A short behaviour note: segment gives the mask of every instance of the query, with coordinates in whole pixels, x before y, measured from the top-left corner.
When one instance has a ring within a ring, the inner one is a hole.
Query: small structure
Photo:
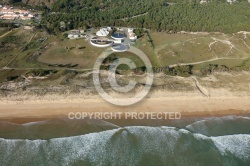
[[[23,20],[31,20],[31,17],[29,17],[25,15],[20,15],[20,19]]]
[[[137,40],[137,37],[135,33],[129,33],[129,39],[133,42]]]
[[[7,9],[3,9],[5,8],[1,9],[1,13],[4,14],[16,14],[12,11],[14,10]]]
[[[97,33],[96,31],[96,35],[100,37],[105,37],[109,35],[109,32],[107,28],[101,28]]]
[[[16,15],[4,15],[0,17],[3,19],[8,20],[14,20],[18,18]]]
[[[108,26],[102,28],[108,30],[106,31],[111,31],[112,29],[112,27]]]
[[[75,38],[74,37],[74,35],[70,34],[68,34],[68,38],[71,39]]]
[[[132,28],[128,28],[128,33],[130,33],[134,31],[134,29]]]
[[[130,47],[124,44],[115,44],[110,48],[115,52],[124,52],[128,50],[129,48]]]
[[[3,9],[5,10],[10,9],[10,6],[4,6]]]
[[[93,37],[90,41],[91,44],[96,47],[106,47],[110,46],[114,43],[113,40],[111,40],[105,37]]]
[[[77,34],[78,35],[73,35],[73,38],[77,39],[78,38],[81,36]]]
[[[117,28],[118,31],[124,31],[124,29],[122,28]]]
[[[71,39],[78,39],[83,37],[81,34],[80,30],[71,30],[70,34],[68,34],[68,38]]]
[[[79,35],[80,34],[80,30],[71,30],[71,34],[74,35]]]
[[[130,28],[128,29],[129,39],[133,42],[137,40],[137,37],[135,33],[134,34],[134,29],[133,28]]]
[[[34,28],[34,26],[23,26],[23,29],[26,30],[33,30]]]

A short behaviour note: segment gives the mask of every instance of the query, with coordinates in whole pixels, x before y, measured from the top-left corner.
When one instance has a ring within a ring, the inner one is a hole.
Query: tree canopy
[[[117,0],[58,0],[53,6],[51,10],[47,9],[44,13],[42,23],[50,32],[57,32],[87,26],[97,27],[104,26],[126,26],[151,29],[157,31],[171,31],[175,32],[183,30],[186,31],[216,31],[228,33],[240,31],[241,30],[250,31],[250,3],[244,2],[239,2],[231,4],[219,1],[214,1],[207,3],[199,4],[201,3],[195,1],[191,2],[175,3],[177,4],[168,5],[166,0],[136,0],[138,1],[130,0],[125,1]],[[66,28],[62,30],[59,25],[63,22],[66,24]]]

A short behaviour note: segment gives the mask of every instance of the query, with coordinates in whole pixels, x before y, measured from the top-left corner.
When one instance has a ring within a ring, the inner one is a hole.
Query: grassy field
[[[159,32],[151,32],[150,35],[156,48],[153,49],[148,42],[146,37],[139,39],[137,43],[137,47],[141,49],[148,55],[154,55],[158,60],[154,59],[154,64],[158,64],[160,66],[166,66],[174,64],[185,63],[191,63],[209,60],[219,58],[245,58],[250,56],[250,35],[236,34],[227,35],[223,34],[208,34],[204,33],[192,34],[170,34]]]
[[[135,66],[138,67],[143,67],[144,65],[143,61],[136,55],[130,52],[125,52],[117,53],[119,52],[115,53],[114,53],[108,56],[109,57],[112,59],[119,58],[117,59],[122,58],[126,58],[132,61],[133,63],[134,61]],[[121,65],[117,67],[119,68],[117,69],[122,69],[127,70],[130,68],[126,65]]]
[[[239,59],[250,57],[250,35],[238,34],[233,34],[229,35],[213,33],[208,34],[204,33],[192,34],[169,34],[161,32],[149,32],[153,42],[154,47],[153,48],[146,35],[138,39],[134,45],[143,51],[149,58],[154,67],[163,67],[174,64],[202,62],[202,64],[194,65],[197,70],[209,64],[214,64],[225,65],[231,68],[244,62],[244,59]],[[6,36],[0,39],[0,43],[5,41],[5,45],[0,46],[0,67],[4,67],[9,63],[8,67],[19,68],[50,68],[50,64],[55,65],[78,64],[77,68],[84,69],[92,69],[97,58],[107,48],[101,48],[93,47],[86,39],[72,40],[66,39],[63,35],[57,36],[51,36],[42,31],[30,31],[20,28],[15,30]],[[137,66],[142,66],[141,61],[133,54],[126,52],[124,53],[114,53],[119,57],[127,57],[136,62]],[[220,58],[228,58],[224,60],[216,60]],[[208,60],[215,60],[210,62],[205,62]]]
[[[28,71],[26,70],[17,70],[19,71],[15,70],[4,70],[0,72],[0,82],[6,81],[7,80],[11,78],[12,77],[14,78],[18,76],[19,78],[22,74],[23,75]]]
[[[98,57],[105,49],[106,48],[100,48],[94,47],[88,42],[84,39],[75,40],[71,40],[67,39],[61,40],[55,37],[51,37],[53,38],[50,38],[47,47],[46,45],[46,49],[38,59],[38,61],[50,64],[70,64],[68,63],[75,64],[79,64],[79,67],[86,68],[92,68],[93,66],[95,61]]]
[[[161,67],[160,66],[159,60],[158,60],[153,48],[152,47],[150,43],[148,42],[146,37],[142,37],[144,38],[141,38],[138,40],[137,41],[135,44],[135,46],[142,50],[148,57],[151,62],[153,66],[157,67]]]
[[[0,36],[6,33],[7,31],[8,33],[8,29],[6,28],[0,28]]]
[[[239,67],[245,62],[248,64],[246,65],[250,65],[250,61],[248,59],[244,60],[240,59],[236,60],[229,59],[227,60],[217,60],[209,62],[201,63],[203,64],[194,65],[194,69],[198,70],[202,69],[207,66],[210,65],[224,65],[228,67],[229,68]]]
[[[0,38],[0,67],[3,67],[7,65],[15,56],[15,54],[19,52],[17,48],[19,44],[19,41],[16,40],[21,38],[15,36],[18,31],[19,30],[14,30],[6,36]],[[3,34],[6,33],[5,31]]]

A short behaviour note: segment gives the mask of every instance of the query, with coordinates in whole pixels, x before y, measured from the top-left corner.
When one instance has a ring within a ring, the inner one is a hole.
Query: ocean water
[[[192,118],[173,121],[162,121],[158,122],[154,121],[140,122],[131,122],[113,123],[101,120],[71,120],[60,118],[37,122],[22,124],[18,124],[7,122],[0,122],[0,166],[11,165],[22,166],[44,165],[48,166],[61,165],[71,165],[75,166],[79,165],[88,166],[107,166],[111,165],[118,166],[182,166],[197,166],[201,165],[216,166],[237,166],[250,165],[250,118],[246,116],[245,117],[233,116],[228,116],[217,118]]]

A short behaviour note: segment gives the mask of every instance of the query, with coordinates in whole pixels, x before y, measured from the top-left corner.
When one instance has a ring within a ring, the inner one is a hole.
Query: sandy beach
[[[208,97],[203,96],[197,92],[184,93],[174,93],[156,92],[151,94],[147,98],[136,104],[131,106],[121,107],[110,104],[98,96],[90,96],[89,98],[85,97],[80,98],[80,95],[70,96],[56,96],[34,97],[34,96],[29,98],[23,96],[24,100],[11,98],[5,99],[1,99],[0,104],[0,119],[23,118],[44,118],[62,116],[67,116],[71,112],[181,112],[182,117],[193,116],[200,116],[202,117],[215,116],[231,115],[250,114],[250,96],[222,95],[219,95]]]

